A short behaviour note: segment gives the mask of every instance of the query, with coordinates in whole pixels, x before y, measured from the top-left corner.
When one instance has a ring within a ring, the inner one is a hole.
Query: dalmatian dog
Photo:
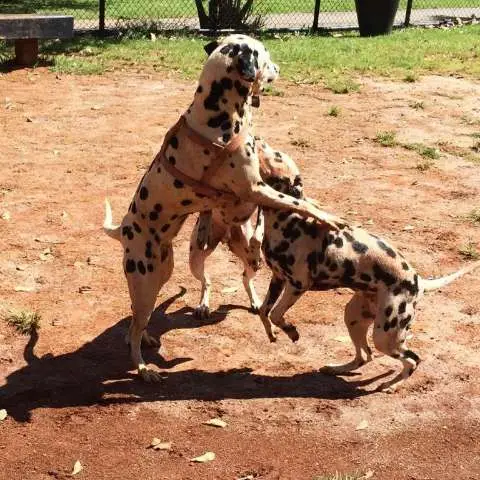
[[[244,269],[242,276],[243,284],[249,298],[252,312],[257,313],[261,303],[254,288],[253,279],[260,266],[261,260],[255,252],[260,252],[259,247],[263,238],[255,238],[252,221],[258,206],[249,202],[227,208],[217,208],[210,212],[203,212],[199,215],[191,236],[189,260],[190,269],[194,277],[202,283],[200,304],[195,308],[194,313],[198,318],[204,319],[210,316],[209,302],[211,290],[211,280],[205,269],[205,262],[221,241],[225,242],[232,253],[243,263]],[[255,137],[257,149],[257,153],[260,158],[261,174],[266,167],[270,172],[283,163],[295,165],[293,161],[289,156],[282,152],[274,150],[263,140],[259,137]],[[254,232],[262,232],[258,227]]]
[[[124,252],[123,265],[131,300],[132,316],[128,337],[134,367],[145,381],[160,381],[160,374],[147,367],[141,355],[141,340],[150,345],[159,345],[156,340],[147,334],[146,328],[160,289],[170,278],[174,266],[172,242],[189,214],[247,202],[269,207],[286,208],[327,223],[335,230],[336,219],[307,201],[281,194],[266,184],[261,178],[255,138],[251,133],[252,103],[256,104],[264,82],[273,82],[278,76],[279,68],[271,61],[269,53],[261,42],[244,35],[230,35],[220,42],[212,42],[205,47],[209,55],[204,65],[192,103],[178,121],[167,133],[161,149],[140,182],[128,209],[120,225],[114,225],[110,205],[106,202],[104,230],[109,236],[121,242]]]
[[[259,226],[265,230],[255,235],[264,237],[262,248],[265,259],[273,274],[267,294],[260,310],[260,315],[270,342],[277,339],[272,329],[272,323],[280,328],[295,342],[300,338],[295,326],[285,321],[284,316],[288,309],[307,291],[320,291],[343,287],[355,291],[345,310],[344,319],[356,352],[355,359],[345,364],[324,366],[321,371],[331,374],[343,374],[354,370],[372,360],[372,352],[367,343],[367,330],[373,324],[373,340],[377,349],[389,356],[402,362],[403,368],[400,373],[380,386],[379,390],[392,392],[414,372],[420,361],[420,357],[406,346],[407,332],[415,318],[416,307],[424,292],[439,289],[480,266],[480,262],[475,262],[450,275],[435,279],[425,279],[420,277],[404,257],[384,240],[360,228],[343,223],[338,230],[333,230],[327,225],[304,219],[291,210],[262,207],[260,215],[265,216]],[[302,199],[303,193],[298,177],[298,170],[289,164],[290,170],[268,176],[268,172],[264,174],[265,181],[278,191]]]

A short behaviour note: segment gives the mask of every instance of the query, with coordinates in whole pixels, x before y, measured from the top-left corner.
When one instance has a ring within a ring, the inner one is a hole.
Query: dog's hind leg
[[[367,332],[375,317],[376,313],[376,303],[372,295],[362,292],[356,292],[345,308],[344,320],[355,348],[356,354],[353,360],[344,364],[332,365],[326,365],[319,370],[323,373],[335,375],[350,372],[371,361],[372,357],[372,353],[367,340]]]
[[[403,368],[401,372],[391,380],[383,383],[376,390],[393,393],[406,379],[410,377],[417,368],[420,362],[419,356],[414,352],[406,348],[406,342],[407,332],[415,315],[415,310],[413,305],[415,298],[403,296],[401,294],[397,296],[388,295],[386,301],[377,314],[373,334],[373,338],[376,348],[387,355],[402,362]]]
[[[272,323],[284,331],[293,342],[298,341],[299,337],[298,331],[294,325],[285,321],[284,316],[288,309],[295,304],[304,292],[294,287],[288,282],[287,282],[281,295],[277,302],[272,309],[269,317]]]
[[[242,276],[243,283],[250,300],[251,308],[254,313],[257,313],[261,305],[261,303],[254,288],[253,279],[255,275],[255,271],[252,267],[249,262],[250,244],[250,240],[252,236],[252,227],[249,219],[243,226],[231,226],[231,233],[228,245],[230,249],[242,262],[244,266],[244,270]]]
[[[202,283],[200,304],[194,310],[194,314],[197,318],[204,319],[208,318],[210,315],[209,301],[211,289],[211,281],[209,276],[205,269],[205,264],[206,260],[214,250],[227,231],[226,227],[212,220],[211,214],[200,214],[197,222],[192,232],[190,245],[189,260],[190,269],[194,277]],[[200,236],[208,237],[208,242],[200,241]]]
[[[268,337],[271,342],[276,342],[276,336],[272,329],[272,325],[269,318],[269,315],[272,308],[277,301],[285,286],[285,282],[282,278],[278,277],[274,274],[270,282],[269,287],[267,292],[263,303],[259,311],[259,315],[261,319]]]
[[[141,259],[137,261],[130,257],[131,253],[125,255],[124,265],[132,304],[132,318],[129,331],[129,342],[132,360],[134,365],[142,379],[148,382],[160,381],[161,377],[158,373],[147,368],[141,352],[141,341],[153,310],[159,290],[169,279],[173,270],[173,251],[171,245],[161,245],[159,254],[150,259],[146,265]]]

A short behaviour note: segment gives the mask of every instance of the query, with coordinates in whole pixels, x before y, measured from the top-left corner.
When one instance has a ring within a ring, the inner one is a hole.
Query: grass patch
[[[280,97],[284,97],[285,96],[285,92],[282,90],[280,90],[270,85],[266,87],[265,87],[263,91],[263,95],[268,96]]]
[[[385,132],[380,132],[376,134],[375,141],[384,147],[393,147],[393,146],[397,145],[396,135],[395,132],[391,131],[383,131]]]
[[[480,125],[480,119],[473,118],[467,115],[463,115],[461,118],[461,122],[465,125],[472,126],[476,126]]]
[[[418,74],[414,73],[408,73],[404,76],[403,80],[404,82],[411,83],[417,82],[419,78]]]
[[[291,141],[291,145],[296,146],[302,148],[307,148],[311,147],[311,144],[309,140],[303,138],[299,138]]]
[[[440,153],[436,148],[427,146],[423,144],[419,143],[413,143],[409,144],[402,144],[403,147],[408,150],[412,150],[416,152],[420,155],[425,158],[432,159],[432,160],[440,158]]]
[[[37,312],[28,311],[27,309],[22,311],[11,311],[5,318],[6,322],[10,325],[14,327],[18,332],[25,335],[30,334],[34,331],[38,329],[41,317]]]
[[[412,102],[408,105],[412,108],[416,110],[421,110],[425,109],[425,105],[423,101],[414,101],[416,102]]]
[[[434,166],[434,162],[431,160],[427,160],[429,159],[422,161],[417,163],[416,167],[415,168],[422,173],[427,171]]]
[[[432,73],[437,74],[460,75],[480,79],[480,44],[478,40],[480,25],[474,25],[450,30],[414,28],[393,31],[391,35],[362,38],[352,31],[339,38],[329,35],[323,36],[295,35],[289,34],[272,36],[264,35],[262,39],[269,50],[274,61],[280,64],[283,79],[299,83],[315,84],[320,82],[336,93],[350,93],[359,90],[359,85],[355,79],[362,75],[379,76],[400,80],[409,78],[413,80],[420,75]],[[132,69],[170,72],[183,78],[194,79],[198,77],[206,56],[202,46],[212,39],[205,37],[183,34],[172,37],[157,35],[153,41],[148,31],[126,35],[130,38],[111,38],[101,39],[90,36],[78,36],[70,41],[50,41],[41,43],[41,55],[53,62],[52,70],[66,74],[99,74],[114,70]],[[13,48],[0,40],[0,61],[13,57]],[[480,124],[478,120],[465,117],[469,125]],[[141,3],[131,1],[132,5]]]
[[[327,113],[328,116],[338,117],[340,114],[340,109],[338,106],[334,105],[332,105],[329,109]]]
[[[480,132],[475,132],[468,134],[468,135],[474,138],[479,138],[480,140]]]
[[[467,215],[467,219],[472,223],[476,225],[480,225],[480,208],[478,209],[474,209]]]
[[[480,258],[480,254],[476,248],[476,244],[473,242],[468,242],[468,243],[460,247],[459,247],[458,251],[463,258],[467,260],[476,260]]]
[[[314,479],[312,480],[362,480],[360,479],[364,476],[363,475],[357,474],[344,474],[336,473],[332,475],[325,475],[314,477]]]

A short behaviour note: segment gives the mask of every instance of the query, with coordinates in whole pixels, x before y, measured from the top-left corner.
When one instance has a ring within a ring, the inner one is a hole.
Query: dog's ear
[[[218,40],[217,42],[216,40],[209,43],[204,46],[204,49],[208,56],[212,55],[211,54],[219,45]]]
[[[238,59],[237,68],[240,74],[244,80],[251,82],[255,80],[257,72],[256,69],[256,58],[252,55],[252,51],[249,49],[245,49],[240,52]]]

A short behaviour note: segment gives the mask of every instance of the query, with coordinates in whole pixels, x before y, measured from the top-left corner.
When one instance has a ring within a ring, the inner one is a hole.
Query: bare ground
[[[373,392],[377,384],[398,365],[380,355],[356,376],[333,378],[317,373],[323,363],[346,360],[352,354],[341,312],[350,295],[348,290],[307,294],[288,314],[298,325],[302,340],[294,346],[284,335],[274,346],[268,343],[259,319],[247,311],[247,297],[241,288],[240,266],[223,246],[215,253],[209,267],[216,285],[212,303],[217,310],[209,322],[196,321],[190,314],[199,297],[199,287],[187,269],[188,240],[193,218],[176,239],[176,267],[173,277],[159,295],[159,307],[149,329],[163,340],[160,352],[148,351],[148,359],[165,373],[162,384],[144,385],[134,377],[123,338],[129,317],[129,300],[121,267],[121,248],[101,232],[104,196],[110,197],[118,221],[125,210],[143,171],[161,144],[163,134],[190,102],[195,84],[147,73],[117,73],[101,77],[57,76],[43,69],[16,71],[0,77],[0,264],[2,309],[32,309],[43,316],[38,338],[21,336],[4,322],[0,322],[0,406],[10,414],[0,425],[0,479],[66,479],[78,459],[84,468],[78,479],[236,479],[240,477],[302,480],[329,473],[374,471],[374,479],[480,479],[480,394],[479,380],[480,315],[479,276],[472,275],[423,300],[410,344],[423,360],[418,371],[397,395]],[[259,133],[295,158],[304,172],[307,191],[327,208],[390,239],[424,276],[446,274],[465,262],[457,250],[468,241],[479,247],[479,229],[464,217],[479,204],[480,166],[470,160],[480,127],[480,85],[464,79],[431,76],[412,84],[362,78],[362,92],[339,97],[317,86],[279,85],[285,96],[264,98],[256,121]],[[430,166],[416,152],[401,147],[385,148],[374,141],[377,132],[394,130],[400,143],[418,142],[441,149],[443,155]],[[170,453],[147,449],[153,437],[174,443]],[[188,460],[207,451],[217,453],[214,462],[195,465]],[[226,429],[214,429],[201,423],[218,415],[229,423]],[[263,269],[256,282],[263,294],[270,275]],[[341,108],[338,118],[325,115],[333,103]],[[224,294],[221,289],[234,286],[238,291]],[[368,427],[356,430],[364,419]]]

